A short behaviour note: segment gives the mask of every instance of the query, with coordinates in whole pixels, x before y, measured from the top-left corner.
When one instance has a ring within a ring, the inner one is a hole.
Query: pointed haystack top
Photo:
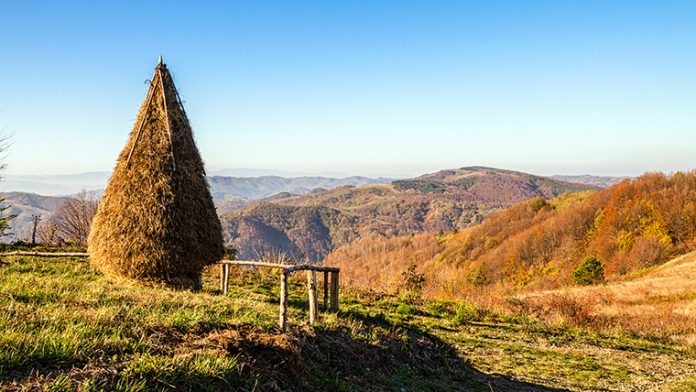
[[[92,225],[88,247],[92,262],[103,272],[108,275],[163,283],[170,286],[195,288],[200,286],[200,274],[203,267],[221,259],[224,253],[221,228],[205,177],[203,163],[194,141],[186,114],[170,74],[160,56],[150,87],[127,143],[120,155]]]

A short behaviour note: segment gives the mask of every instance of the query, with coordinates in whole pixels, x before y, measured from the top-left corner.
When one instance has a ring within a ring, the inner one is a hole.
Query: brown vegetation
[[[554,323],[565,323],[575,326],[591,327],[619,334],[648,335],[669,338],[696,346],[696,252],[692,252],[662,265],[642,276],[606,285],[568,288],[558,290],[534,292],[512,297],[503,308],[519,313],[533,315]]]
[[[99,201],[84,192],[74,198],[68,199],[61,204],[51,219],[53,225],[55,225],[55,233],[60,243],[69,243],[81,246],[86,246],[89,233],[93,218],[96,213]],[[50,227],[46,231],[51,232]]]
[[[633,181],[625,181],[606,190],[564,196],[547,201],[539,198],[524,202],[492,216],[481,224],[463,232],[444,235],[428,234],[412,237],[364,239],[334,252],[326,259],[331,263],[341,265],[348,280],[358,285],[368,287],[390,287],[389,277],[399,276],[410,262],[416,262],[427,276],[426,294],[455,297],[481,291],[480,283],[517,289],[554,289],[571,283],[571,274],[585,257],[594,256],[602,262],[607,280],[615,280],[629,273],[653,266],[696,248],[696,172],[670,174],[647,174]]]

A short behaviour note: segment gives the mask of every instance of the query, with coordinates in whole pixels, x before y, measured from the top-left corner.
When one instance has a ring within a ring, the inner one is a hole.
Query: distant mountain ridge
[[[331,189],[339,186],[350,185],[357,186],[367,184],[389,183],[393,179],[383,178],[371,178],[360,176],[354,176],[342,178],[315,176],[283,177],[266,175],[255,177],[235,177],[215,175],[207,177],[215,201],[235,199],[255,200],[265,198],[280,193],[304,194],[317,189]],[[111,173],[107,172],[89,172],[85,173],[62,175],[8,175],[3,177],[0,183],[0,192],[14,192],[31,193],[49,196],[67,196],[76,194],[82,191],[93,191],[97,193],[105,188]]]
[[[44,219],[48,219],[61,203],[68,199],[65,197],[43,196],[38,194],[17,192],[11,192],[7,193],[0,193],[0,197],[5,198],[5,201],[1,204],[11,206],[4,212],[5,216],[10,215],[18,215],[9,222],[10,228],[8,235],[0,238],[1,242],[13,242],[19,240],[28,240],[31,224],[31,219],[32,215],[40,215]]]
[[[31,193],[48,196],[64,196],[78,193],[84,190],[88,191],[101,190],[105,188],[111,173],[105,171],[103,172],[91,172],[61,175],[2,175],[2,179],[0,182],[0,192],[14,192]]]
[[[566,193],[598,188],[565,182],[515,171],[481,167],[467,167],[459,169],[444,170],[410,179],[393,181],[389,184],[373,184],[356,187],[348,185],[302,195],[284,195],[252,203],[246,207],[220,216],[228,245],[238,249],[241,258],[257,258],[263,252],[280,252],[292,257],[320,260],[331,250],[360,238],[373,235],[392,236],[423,232],[460,230],[480,222],[493,212],[534,197],[550,198]]]
[[[624,180],[631,179],[631,177],[623,176],[606,176],[584,175],[554,175],[550,177],[550,178],[562,181],[589,185],[596,186],[602,188],[607,188],[620,182]]]
[[[217,200],[225,200],[239,198],[255,200],[269,197],[279,193],[302,194],[308,193],[316,189],[330,189],[347,185],[357,186],[371,184],[390,183],[392,179],[382,178],[372,178],[357,176],[342,178],[318,177],[294,177],[290,178],[277,176],[242,177],[209,176],[208,180],[213,198]]]

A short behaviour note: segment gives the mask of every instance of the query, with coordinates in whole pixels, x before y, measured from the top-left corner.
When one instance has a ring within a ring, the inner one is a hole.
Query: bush
[[[470,303],[465,302],[461,303],[457,306],[456,314],[454,316],[453,321],[457,324],[463,324],[467,322],[476,321],[480,321],[484,319],[486,312],[482,309]]]
[[[417,312],[416,308],[412,306],[405,303],[401,303],[397,306],[396,311],[397,313],[405,315],[412,315],[417,313]]]
[[[481,263],[474,269],[470,273],[467,277],[468,282],[474,285],[480,286],[485,285],[489,283],[486,272],[486,268],[485,263]]]
[[[599,283],[604,281],[604,267],[603,263],[593,256],[587,256],[580,264],[577,269],[573,270],[572,277],[574,282],[579,285],[589,285]]]
[[[413,262],[408,265],[407,270],[402,273],[403,287],[405,290],[405,298],[407,301],[414,302],[421,299],[422,295],[423,288],[425,283],[425,274],[416,271],[417,265]]]

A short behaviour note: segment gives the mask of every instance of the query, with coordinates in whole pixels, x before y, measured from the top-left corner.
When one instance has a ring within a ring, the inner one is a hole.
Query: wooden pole
[[[288,282],[288,271],[282,270],[280,276],[280,299],[279,322],[279,326],[282,332],[285,333],[287,328],[287,312],[288,290],[287,286]]]
[[[324,311],[328,311],[328,295],[329,277],[329,273],[328,271],[324,271],[323,276],[323,289],[324,287],[323,296],[323,307]]]
[[[316,271],[311,270],[307,270],[308,287],[309,307],[309,324],[311,325],[315,323],[317,319],[317,304],[316,281]]]
[[[331,281],[330,306],[331,311],[338,311],[339,307],[339,272],[331,272]]]
[[[128,155],[127,160],[126,167],[128,167],[135,147],[138,142],[144,125],[146,121],[149,108],[154,94],[155,79],[154,76],[152,82],[151,80],[150,88],[148,92],[147,100],[147,104],[136,135],[135,139]]]
[[[224,271],[223,286],[223,293],[225,296],[228,292],[229,283],[230,269],[230,265],[225,265]]]

